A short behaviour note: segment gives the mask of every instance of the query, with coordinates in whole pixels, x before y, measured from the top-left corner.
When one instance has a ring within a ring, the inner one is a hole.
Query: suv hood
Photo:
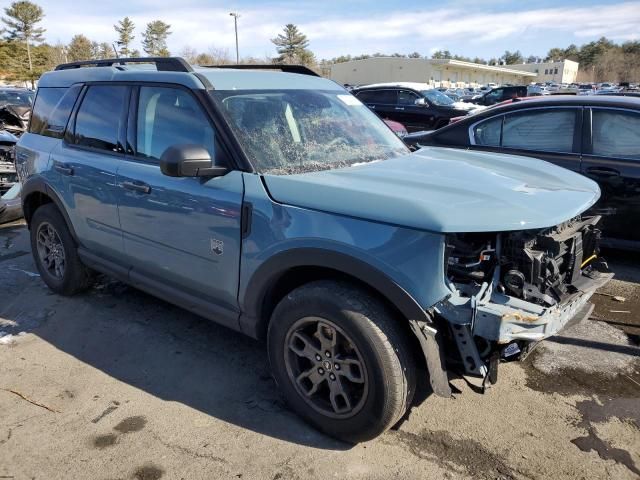
[[[284,204],[435,232],[473,232],[519,230],[550,227],[563,222],[581,213],[596,202],[600,194],[599,186],[593,181],[573,172],[540,160],[518,156],[443,148],[429,147],[398,158],[338,169],[284,176],[264,175],[265,183],[273,200]]]

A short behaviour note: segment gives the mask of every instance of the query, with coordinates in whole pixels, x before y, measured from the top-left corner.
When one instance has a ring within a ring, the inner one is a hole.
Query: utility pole
[[[237,20],[240,16],[241,15],[236,12],[232,12],[228,15],[234,17],[235,38],[236,46],[236,64],[239,64],[239,56],[238,39],[238,35]]]

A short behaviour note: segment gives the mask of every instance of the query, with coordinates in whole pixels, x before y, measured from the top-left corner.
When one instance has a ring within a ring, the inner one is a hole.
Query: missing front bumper
[[[590,276],[583,275],[574,285],[578,290],[562,302],[551,307],[546,307],[493,291],[488,291],[481,297],[469,297],[454,295],[435,306],[435,311],[451,324],[453,337],[457,346],[467,374],[487,377],[490,369],[489,357],[504,345],[516,342],[523,344],[533,344],[558,333],[569,324],[583,319],[586,311],[590,311],[590,299],[597,289],[603,286],[613,277],[613,273],[592,272]],[[495,346],[490,352],[480,352],[474,339],[478,337]]]

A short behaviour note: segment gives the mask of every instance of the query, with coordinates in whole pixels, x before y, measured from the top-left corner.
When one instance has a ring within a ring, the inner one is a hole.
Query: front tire
[[[269,357],[273,374],[287,401],[295,411],[318,429],[338,439],[354,443],[373,439],[395,424],[404,414],[412,400],[415,389],[415,365],[407,335],[400,323],[384,305],[367,292],[347,283],[328,281],[316,281],[295,289],[280,301],[273,313],[268,332]]]
[[[91,271],[82,264],[77,253],[77,248],[64,219],[55,205],[49,203],[39,207],[34,214],[30,224],[30,236],[32,252],[35,264],[45,284],[53,291],[62,295],[70,296],[89,287],[91,283]]]

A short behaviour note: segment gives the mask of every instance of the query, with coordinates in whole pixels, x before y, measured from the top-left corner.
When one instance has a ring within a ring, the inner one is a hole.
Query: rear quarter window
[[[72,110],[81,89],[81,85],[75,85],[69,88],[43,88],[39,90],[34,107],[29,132],[33,133],[56,138],[62,138]]]
[[[29,130],[30,133],[41,134],[44,129],[45,129],[53,110],[68,88],[39,88],[37,92],[30,123]]]

